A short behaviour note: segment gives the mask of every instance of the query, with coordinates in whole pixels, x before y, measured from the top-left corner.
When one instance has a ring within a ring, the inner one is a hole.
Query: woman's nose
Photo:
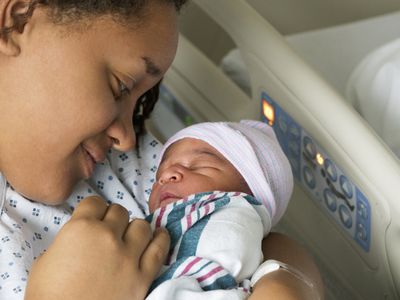
[[[167,169],[163,170],[160,176],[158,182],[162,185],[171,182],[177,183],[183,180],[183,173],[181,169],[177,166],[172,166]]]
[[[109,137],[113,143],[113,148],[119,151],[127,151],[131,149],[135,146],[136,142],[135,132],[134,131],[132,117],[134,111],[130,112],[125,111],[121,113],[120,117],[115,120],[108,128],[106,132]]]

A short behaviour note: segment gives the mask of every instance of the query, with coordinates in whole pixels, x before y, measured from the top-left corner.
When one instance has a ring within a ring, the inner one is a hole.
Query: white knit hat
[[[184,138],[193,138],[201,140],[209,144],[222,154],[238,171],[247,183],[255,198],[263,203],[271,215],[273,226],[279,221],[286,209],[293,189],[293,178],[290,165],[277,140],[272,128],[266,124],[258,121],[244,120],[239,123],[221,122],[213,122],[201,123],[185,128],[174,135],[165,143],[160,156],[161,159],[166,149],[173,143]]]

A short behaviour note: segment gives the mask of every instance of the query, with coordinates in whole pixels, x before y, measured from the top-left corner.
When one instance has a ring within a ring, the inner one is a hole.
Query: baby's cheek
[[[149,203],[149,209],[152,214],[157,207],[157,201],[156,201],[158,193],[158,184],[156,183],[154,183],[152,187],[152,191],[150,195],[148,205]]]
[[[149,209],[150,213],[153,213],[155,209],[154,201],[150,200],[152,199],[150,197],[149,204]]]
[[[210,191],[219,190],[221,189],[221,186],[217,184],[214,180],[210,180],[193,179],[193,180],[189,181],[191,180],[186,181],[184,186],[181,186],[181,196],[185,197],[193,194]]]

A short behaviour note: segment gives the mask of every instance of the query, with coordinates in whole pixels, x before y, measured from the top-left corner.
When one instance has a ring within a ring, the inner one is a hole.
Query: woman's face
[[[14,40],[20,48],[21,52],[13,57],[0,52],[0,170],[14,188],[23,195],[33,200],[49,204],[58,204],[67,198],[77,182],[91,176],[96,162],[102,161],[107,151],[113,146],[122,151],[132,148],[135,143],[132,122],[132,115],[137,98],[159,81],[171,63],[176,51],[177,39],[176,14],[174,6],[160,5],[158,1],[151,1],[144,21],[135,27],[129,28],[118,23],[107,17],[91,21],[88,27],[78,27],[71,30],[67,25],[54,25],[48,18],[44,9],[37,9],[21,34],[13,33]],[[131,91],[126,93],[126,87]]]

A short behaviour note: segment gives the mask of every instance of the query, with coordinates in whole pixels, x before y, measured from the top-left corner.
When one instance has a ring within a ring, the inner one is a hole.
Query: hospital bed
[[[291,48],[285,39],[245,1],[219,0],[197,0],[197,4],[228,33],[239,49],[250,75],[252,96],[250,97],[233,83],[208,57],[182,36],[176,59],[166,75],[161,93],[161,102],[151,123],[152,130],[163,140],[181,127],[195,122],[208,121],[251,119],[261,119],[273,127],[291,163],[296,183],[292,199],[287,212],[278,228],[304,244],[314,256],[323,274],[328,299],[398,299],[400,295],[400,196],[400,167],[397,159],[368,125],[343,98],[341,94]]]

